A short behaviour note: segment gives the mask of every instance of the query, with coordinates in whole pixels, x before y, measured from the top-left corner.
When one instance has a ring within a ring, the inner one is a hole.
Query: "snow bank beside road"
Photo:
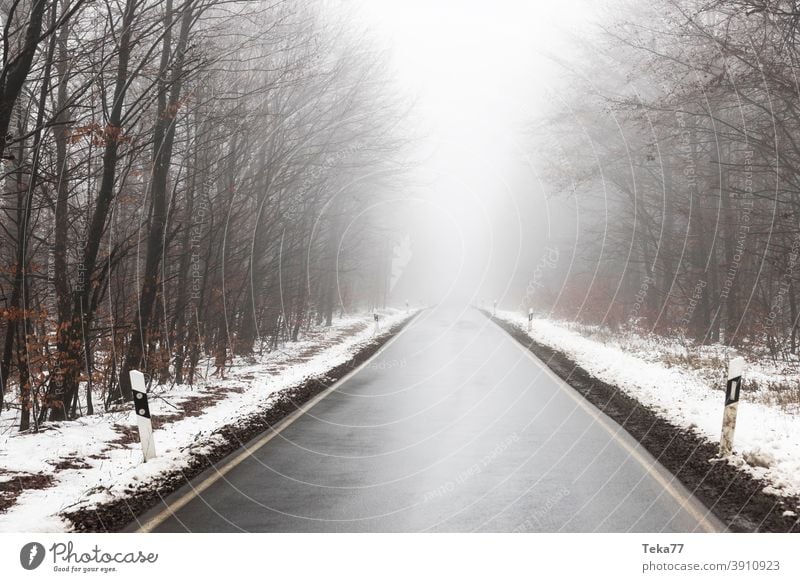
[[[28,474],[52,481],[51,486],[23,491],[7,511],[0,515],[0,532],[58,532],[70,529],[70,523],[61,516],[63,512],[89,508],[124,496],[133,488],[155,480],[166,471],[184,470],[192,455],[201,454],[221,437],[214,431],[268,407],[277,393],[314,377],[324,377],[329,370],[347,362],[374,338],[372,314],[338,319],[333,327],[296,343],[289,343],[252,364],[237,358],[226,380],[209,379],[195,386],[156,387],[152,392],[162,397],[149,399],[155,427],[154,435],[158,457],[145,464],[141,462],[141,449],[135,431],[135,416],[132,411],[103,413],[64,423],[49,423],[41,433],[20,435],[7,430],[0,438],[0,485]],[[413,315],[398,311],[388,311],[381,318],[381,332],[385,331]]]
[[[617,386],[676,426],[693,430],[710,441],[719,442],[724,400],[724,379],[721,374],[716,383],[709,380],[707,371],[681,366],[668,367],[655,354],[644,351],[629,353],[613,341],[605,343],[588,338],[558,322],[541,318],[534,319],[531,330],[527,331],[527,316],[509,311],[497,311],[497,318],[516,326],[537,342],[564,353],[578,365],[603,382]],[[770,404],[767,395],[744,391],[740,401],[734,445],[734,455],[730,461],[771,484],[770,492],[785,495],[800,495],[800,413],[792,408]],[[764,369],[756,367],[750,371],[758,376],[764,386]],[[746,371],[744,380],[746,390],[748,375]]]

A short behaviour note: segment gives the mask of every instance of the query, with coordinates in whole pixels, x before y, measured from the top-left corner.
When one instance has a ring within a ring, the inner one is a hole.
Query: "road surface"
[[[474,309],[436,309],[423,312],[370,362],[285,426],[280,426],[246,445],[250,451],[220,476],[224,463],[212,468],[131,525],[131,530],[167,532],[467,531],[670,532],[715,531],[724,528],[697,500],[617,425],[584,400],[496,325]]]

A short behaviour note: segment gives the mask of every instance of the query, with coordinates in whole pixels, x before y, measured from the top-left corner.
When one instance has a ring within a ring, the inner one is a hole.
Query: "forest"
[[[560,61],[564,72],[563,84],[550,93],[551,112],[532,128],[535,151],[553,195],[573,200],[579,218],[575,262],[568,275],[539,300],[560,315],[591,324],[641,330],[703,344],[720,343],[783,362],[795,358],[800,348],[800,310],[798,256],[800,245],[800,127],[797,68],[800,61],[800,9],[795,2],[780,0],[660,0],[646,3],[625,3],[620,10],[602,17],[600,35],[591,39],[573,38],[581,58]]]
[[[140,369],[156,383],[193,384],[201,359],[211,360],[215,374],[223,376],[233,357],[275,349],[281,341],[296,339],[306,325],[329,325],[336,313],[358,306],[369,310],[384,302],[392,235],[391,218],[372,209],[393,195],[404,172],[407,136],[402,124],[408,104],[394,94],[384,55],[341,9],[333,19],[321,3],[292,0],[124,0],[118,3],[83,0],[1,0],[2,68],[0,75],[0,153],[2,160],[0,230],[0,383],[4,407],[18,409],[18,430],[37,430],[42,423],[72,419],[120,404],[131,398],[129,370]]]
[[[350,582],[362,563],[371,580],[385,561],[372,551],[357,560],[330,537],[317,546],[279,537],[281,533],[473,532],[662,534],[800,532],[800,0],[0,0],[0,531],[28,534],[6,553],[26,571],[56,559],[35,536],[83,532],[168,533],[270,533],[279,559],[238,541],[203,560],[164,554],[184,576],[196,562],[205,571],[280,574],[283,566],[333,580],[337,558]],[[690,559],[713,570],[762,571],[781,557],[772,535],[763,551],[732,558],[699,546]],[[448,580],[461,564],[471,573],[508,571],[514,560],[484,553],[485,565],[426,543],[417,549],[441,557]],[[568,544],[537,570],[561,572],[576,548]],[[643,573],[681,566],[643,553]],[[610,553],[608,578],[628,579]],[[418,570],[430,576],[430,560],[409,560]],[[159,537],[138,542],[161,552]]]

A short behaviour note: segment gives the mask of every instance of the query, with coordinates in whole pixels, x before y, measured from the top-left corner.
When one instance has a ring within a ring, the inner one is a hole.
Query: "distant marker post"
[[[727,378],[722,430],[720,442],[720,457],[728,457],[732,453],[734,434],[738,409],[738,404],[742,382],[742,376],[744,372],[745,362],[742,357],[736,357],[729,362],[728,373]]]
[[[151,418],[147,396],[144,375],[139,371],[134,370],[130,372],[130,377],[133,394],[133,400],[135,408],[138,430],[142,447],[144,463],[156,456],[155,445],[153,435]]]
[[[533,312],[533,308],[529,308],[528,317],[528,331],[531,331],[532,329]]]

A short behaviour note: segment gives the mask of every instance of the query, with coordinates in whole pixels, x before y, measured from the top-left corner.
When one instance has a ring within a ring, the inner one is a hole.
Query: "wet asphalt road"
[[[525,353],[513,339],[476,310],[426,310],[367,365],[226,474],[171,515],[163,504],[139,519],[143,523],[160,514],[157,532],[475,531],[686,532],[722,529],[718,521],[618,426],[604,416],[548,373],[542,363]],[[188,486],[166,499],[170,504],[192,490]],[[215,473],[212,469],[193,481],[194,488]]]

